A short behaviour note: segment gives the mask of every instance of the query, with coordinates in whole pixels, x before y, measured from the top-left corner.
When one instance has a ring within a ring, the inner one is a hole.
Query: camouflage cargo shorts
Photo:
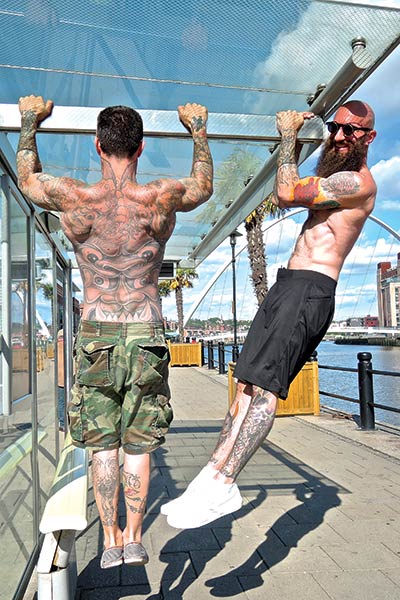
[[[110,450],[122,446],[128,454],[141,454],[153,451],[165,441],[165,435],[173,418],[168,381],[169,352],[164,337],[162,324],[124,323],[109,323],[89,321],[81,321],[75,345],[75,381],[68,406],[69,427],[74,444],[93,450]]]

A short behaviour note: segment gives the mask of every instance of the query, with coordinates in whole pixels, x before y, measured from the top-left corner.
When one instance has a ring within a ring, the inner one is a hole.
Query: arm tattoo
[[[297,143],[297,134],[295,130],[290,129],[288,130],[283,130],[281,134],[281,140],[277,162],[277,169],[274,188],[274,194],[278,201],[278,205],[283,195],[287,195],[287,191],[292,189],[299,179],[298,169],[296,161]]]
[[[28,111],[24,113],[21,119],[21,128],[19,142],[17,152],[24,150],[28,150],[37,153],[36,141],[35,137],[37,129],[37,117],[33,111]]]
[[[185,206],[190,209],[203,202],[209,199],[213,190],[213,165],[212,158],[207,139],[206,129],[204,125],[193,131],[193,142],[194,144],[192,166],[190,178],[185,180],[186,189],[184,203]],[[201,119],[196,120],[201,122]]]
[[[93,483],[96,494],[96,500],[98,503],[100,516],[103,526],[112,526],[116,524],[117,502],[119,487],[119,464],[117,458],[111,458],[104,461],[94,454],[92,462],[93,479]]]
[[[353,195],[360,191],[360,184],[353,173],[342,171],[334,174],[321,182],[321,187],[325,192],[328,195],[340,197]]]
[[[340,203],[334,198],[334,194],[329,193],[328,190],[324,190],[322,179],[317,177],[308,177],[299,181],[295,186],[293,192],[293,201],[298,205],[315,208],[324,209],[331,209],[339,207]]]
[[[201,129],[205,127],[204,121],[202,117],[196,117],[192,119],[193,129],[194,132],[197,132]]]
[[[360,183],[352,172],[339,172],[326,179],[315,177],[307,177],[298,181],[293,190],[292,200],[297,205],[319,209],[332,209],[340,207],[342,198],[354,196],[360,191]]]
[[[210,150],[206,135],[206,131],[204,127],[196,129],[193,138],[194,145],[193,158],[192,175],[194,170],[196,162],[203,162],[207,163],[212,167],[212,159]]]
[[[291,186],[299,181],[298,169],[296,163],[290,164],[292,163],[285,163],[280,166],[277,171],[276,177],[276,181],[277,185],[284,185]]]
[[[33,111],[28,111],[21,117],[21,128],[19,141],[17,151],[17,167],[19,178],[24,180],[33,172],[41,172],[41,166],[36,143],[37,117]]]
[[[295,130],[283,130],[282,134],[277,163],[278,169],[283,165],[289,164],[292,165],[296,165],[296,149],[297,135]]]

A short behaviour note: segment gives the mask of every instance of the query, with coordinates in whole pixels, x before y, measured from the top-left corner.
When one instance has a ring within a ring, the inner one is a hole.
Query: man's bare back
[[[167,180],[157,181],[145,186],[139,185],[130,179],[114,184],[113,180],[103,177],[102,181],[82,192],[82,209],[73,209],[64,213],[61,219],[64,232],[73,244],[84,285],[86,300],[83,318],[98,321],[126,321],[153,322],[162,320],[161,311],[158,295],[158,278],[166,244],[172,233],[175,223],[175,207],[180,199]]]
[[[64,232],[74,247],[83,282],[85,300],[82,316],[84,320],[123,322],[158,322],[162,320],[158,288],[158,278],[167,242],[174,229],[177,211],[190,211],[209,198],[212,192],[212,162],[206,137],[207,110],[199,104],[189,104],[178,107],[179,118],[192,135],[194,143],[194,152],[191,176],[182,180],[161,179],[142,186],[136,181],[137,161],[143,149],[143,143],[132,157],[122,157],[106,154],[96,137],[96,148],[101,159],[102,169],[102,180],[91,186],[70,178],[56,178],[40,172],[34,136],[38,123],[51,113],[52,101],[45,103],[41,97],[30,96],[19,100],[23,124],[18,155],[19,186],[38,206],[62,212],[61,221]]]

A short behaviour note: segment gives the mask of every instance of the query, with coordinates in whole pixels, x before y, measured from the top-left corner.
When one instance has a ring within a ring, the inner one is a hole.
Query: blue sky
[[[400,98],[400,82],[398,75],[400,68],[400,47],[389,56],[357,91],[353,97],[368,102],[375,110],[377,137],[369,151],[368,162],[378,187],[378,194],[373,215],[391,226],[396,232],[400,233],[400,120],[399,102]],[[377,314],[376,295],[376,264],[382,261],[396,262],[400,244],[386,231],[375,223],[367,222],[357,243],[348,257],[343,268],[337,292],[337,306],[335,319]],[[266,241],[268,261],[268,281],[272,285],[278,267],[286,264],[295,238],[305,217],[305,213],[270,227]],[[184,309],[186,315],[202,295],[202,291],[213,276],[231,257],[229,239],[215,251],[198,268],[199,277],[192,290],[185,290]],[[210,316],[221,316],[231,319],[231,272],[229,268],[193,315],[202,318]],[[237,278],[238,318],[252,318],[257,308],[250,285],[245,250],[238,262]],[[176,318],[174,298],[163,300],[163,312],[170,318]],[[314,169],[316,158],[312,156],[300,169],[302,175],[310,174]],[[240,237],[239,250],[244,239]],[[266,226],[273,222],[268,220]]]

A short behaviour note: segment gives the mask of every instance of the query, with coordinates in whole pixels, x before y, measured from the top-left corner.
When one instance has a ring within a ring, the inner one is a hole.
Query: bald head
[[[355,122],[361,124],[365,127],[373,129],[375,122],[375,116],[373,111],[371,107],[366,103],[361,101],[356,100],[352,100],[341,105],[336,114],[336,115],[341,114],[345,111],[349,113],[355,117]],[[335,120],[339,122],[346,122],[341,120],[335,116]]]

